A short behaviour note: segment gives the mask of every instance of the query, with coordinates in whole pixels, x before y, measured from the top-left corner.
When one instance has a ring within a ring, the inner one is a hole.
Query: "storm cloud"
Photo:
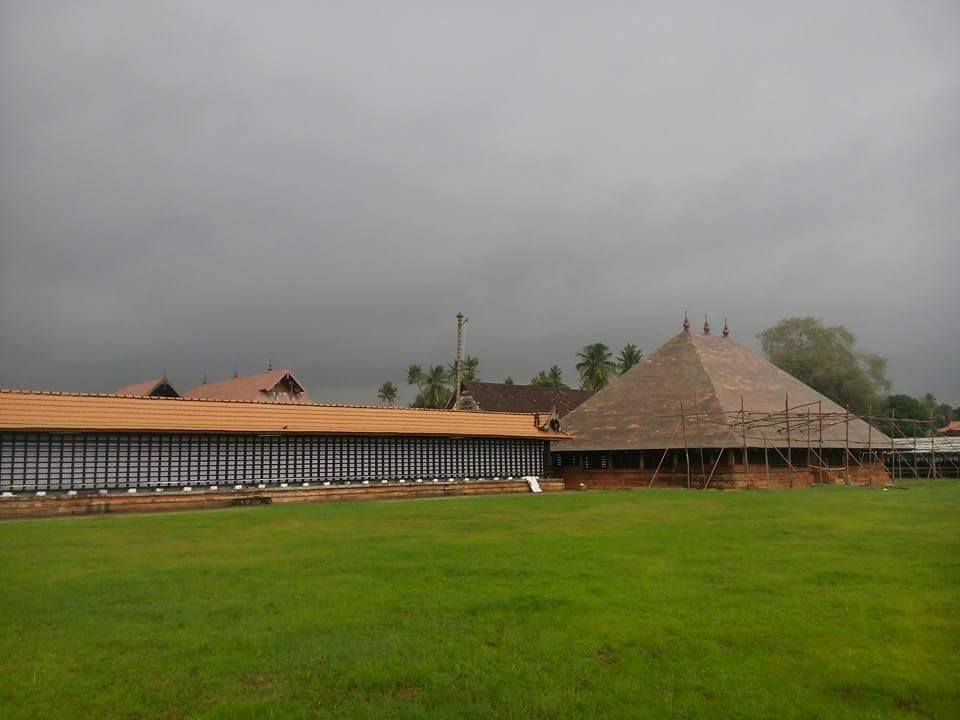
[[[105,391],[167,372],[177,388],[263,369],[268,361],[295,369],[315,400],[374,402],[376,387],[387,378],[402,386],[402,368],[452,359],[457,311],[468,314],[466,351],[480,358],[482,378],[528,380],[540,369],[558,363],[572,382],[575,351],[588,342],[636,343],[648,353],[679,330],[685,308],[694,322],[729,320],[735,339],[757,348],[756,333],[788,315],[814,315],[852,328],[864,349],[890,357],[894,389],[960,404],[957,266],[960,255],[960,6],[955,2],[712,2],[478,3],[8,2],[0,8],[0,386]]]

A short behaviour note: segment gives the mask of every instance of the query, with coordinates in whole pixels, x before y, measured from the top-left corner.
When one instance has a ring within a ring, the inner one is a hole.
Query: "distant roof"
[[[960,421],[951,421],[944,427],[937,430],[938,433],[942,435],[960,435]]]
[[[892,447],[899,452],[911,453],[915,452],[919,454],[927,453],[928,454],[932,451],[940,453],[960,453],[960,437],[948,437],[916,438],[909,437],[905,438],[896,438],[892,440]]]
[[[527,385],[509,384],[473,381],[463,383],[463,387],[473,397],[481,411],[504,412],[530,412],[550,413],[554,407],[561,418],[593,395],[594,391],[565,388],[556,388]]]
[[[746,424],[747,443],[749,447],[786,446],[784,398],[789,395],[791,422],[790,442],[797,448],[807,443],[804,413],[824,413],[822,438],[824,447],[843,447],[846,442],[846,410],[789,374],[725,336],[703,335],[684,330],[563,418],[563,430],[575,438],[563,448],[567,450],[684,448],[679,404],[683,403],[688,447],[733,447],[743,443],[742,426],[731,431],[731,424],[738,425],[742,399]],[[890,442],[886,436],[857,417],[849,421],[849,440],[851,448]],[[811,445],[818,445],[819,422],[811,430]],[[700,414],[699,424],[690,415]]]
[[[262,402],[272,400],[265,395],[284,379],[289,379],[300,391],[296,402],[303,403],[310,402],[302,383],[295,377],[291,369],[278,369],[263,373],[236,377],[228,380],[200,385],[190,389],[182,396],[186,398],[249,401]]]
[[[164,386],[174,393],[174,396],[179,397],[179,393],[175,390],[166,377],[163,377],[139,383],[132,384],[120,387],[114,393],[118,395],[137,396],[150,396],[159,390],[164,388]],[[165,396],[170,397],[170,395],[165,394]]]
[[[479,413],[403,408],[179,399],[0,390],[0,429],[23,431],[168,432],[271,434],[411,435],[417,436],[484,437],[549,440],[565,440],[566,434],[542,430],[536,426],[534,416],[529,414]]]

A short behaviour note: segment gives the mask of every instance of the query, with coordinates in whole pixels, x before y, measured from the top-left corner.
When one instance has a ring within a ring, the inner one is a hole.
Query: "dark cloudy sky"
[[[4,0],[0,6],[0,386],[101,391],[167,371],[177,387],[262,369],[268,361],[295,368],[316,400],[370,402],[386,377],[401,385],[403,367],[452,358],[458,309],[469,315],[467,351],[480,357],[483,378],[527,380],[543,367],[559,363],[572,381],[575,351],[588,341],[635,342],[648,353],[679,329],[685,307],[695,321],[729,319],[736,338],[756,348],[755,334],[786,315],[814,315],[852,328],[864,348],[889,357],[896,390],[960,403],[960,2],[939,2],[490,2],[53,2]]]

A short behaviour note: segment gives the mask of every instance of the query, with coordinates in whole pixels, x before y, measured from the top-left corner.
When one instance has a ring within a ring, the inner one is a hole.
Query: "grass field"
[[[960,718],[960,484],[954,481],[912,485],[905,491],[844,488],[760,492],[622,491],[327,505],[292,505],[208,512],[7,522],[0,525],[0,714],[5,718],[312,718],[317,717],[502,718],[666,717],[671,718]]]

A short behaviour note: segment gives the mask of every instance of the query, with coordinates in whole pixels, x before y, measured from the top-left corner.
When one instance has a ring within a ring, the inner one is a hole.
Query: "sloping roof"
[[[413,435],[558,440],[566,439],[567,435],[539,430],[534,423],[534,416],[528,414],[476,413],[404,408],[226,401],[136,397],[0,390],[0,429],[24,431],[169,432],[280,434]]]
[[[303,385],[299,382],[290,369],[280,369],[258,374],[242,376],[223,381],[199,385],[184,393],[185,398],[248,401],[271,401],[264,395],[287,377],[304,391],[298,397],[297,402],[304,403],[310,402]]]
[[[554,407],[561,418],[593,395],[594,391],[565,388],[554,388],[537,386],[483,382],[464,382],[463,387],[475,400],[481,411],[506,412],[549,413]]]
[[[747,446],[787,446],[787,435],[783,430],[785,395],[789,396],[792,420],[790,440],[795,447],[807,443],[805,413],[847,413],[842,407],[728,337],[696,334],[684,330],[564,418],[563,430],[575,438],[562,449],[649,449],[684,447],[679,421],[681,401],[686,417],[686,434],[689,447],[729,447],[743,444],[742,426],[730,433],[730,423],[738,424],[742,397],[747,427]],[[890,442],[886,436],[857,417],[849,422],[849,439],[851,447]],[[824,417],[822,437],[824,447],[843,447],[846,441],[845,417]],[[819,423],[811,432],[813,446],[819,445]],[[699,426],[689,414],[700,414]]]
[[[176,391],[165,376],[153,380],[122,386],[115,391],[116,395],[139,396],[151,396],[161,385],[168,385],[175,393]]]
[[[950,421],[946,426],[937,430],[938,433],[942,435],[960,435],[960,421]]]

